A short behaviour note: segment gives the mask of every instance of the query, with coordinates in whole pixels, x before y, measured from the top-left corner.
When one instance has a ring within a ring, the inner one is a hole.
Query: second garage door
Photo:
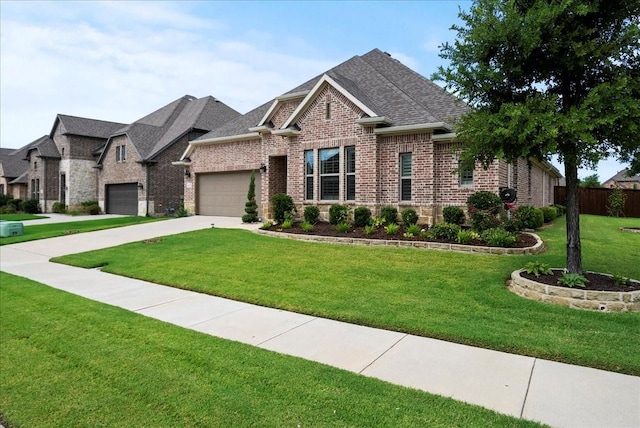
[[[106,192],[106,200],[107,198],[106,213],[111,214],[138,215],[138,188],[137,183],[129,183],[127,184],[117,184],[107,185]]]
[[[197,189],[197,213],[201,215],[207,215],[240,217],[245,214],[244,210],[249,187],[251,171],[241,171],[239,172],[231,172],[204,174],[198,174]],[[261,182],[260,177],[260,172],[255,172],[255,185],[256,201],[260,207]]]

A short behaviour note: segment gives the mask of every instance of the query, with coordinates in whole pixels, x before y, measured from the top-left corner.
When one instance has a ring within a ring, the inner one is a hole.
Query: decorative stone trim
[[[377,246],[411,248],[471,253],[510,255],[527,255],[538,254],[545,251],[545,246],[542,240],[536,234],[528,233],[536,238],[537,242],[534,246],[523,248],[508,248],[454,244],[422,241],[385,240],[379,239],[367,239],[329,236],[297,234],[281,232],[276,232],[259,229],[254,232],[275,237],[304,241],[319,242],[338,244],[346,244],[368,246]]]
[[[517,270],[512,273],[508,288],[516,294],[534,300],[566,306],[571,308],[593,310],[607,312],[634,311],[640,311],[640,290],[628,292],[602,291],[595,291],[549,285],[536,282],[523,277],[520,275],[523,270]]]
[[[628,228],[620,227],[620,230],[626,232],[636,233],[640,233],[640,228]]]

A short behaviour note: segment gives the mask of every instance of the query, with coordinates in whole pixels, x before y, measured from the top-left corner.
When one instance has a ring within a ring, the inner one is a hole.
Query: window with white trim
[[[120,145],[122,146],[116,146],[116,162],[124,162],[126,159],[126,146],[124,145]]]
[[[305,162],[305,200],[313,200],[314,196],[314,165],[315,163],[313,150],[308,150],[304,152]]]
[[[356,154],[355,150],[355,146],[350,146],[344,148],[345,166],[345,200],[355,200],[356,169],[356,165],[355,158]]]
[[[463,186],[472,186],[474,182],[474,166],[471,162],[459,161],[458,164],[459,184]]]
[[[320,168],[320,200],[339,200],[340,163],[339,161],[340,153],[338,148],[332,148],[319,150]]]
[[[400,153],[400,160],[399,164],[400,168],[400,200],[405,201],[411,201],[412,185],[412,153]]]

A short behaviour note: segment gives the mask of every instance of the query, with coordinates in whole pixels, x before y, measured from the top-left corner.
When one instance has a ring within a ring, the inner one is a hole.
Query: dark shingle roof
[[[63,127],[63,133],[66,135],[74,135],[98,138],[106,139],[112,134],[126,125],[121,123],[111,122],[66,115],[58,114],[50,135],[51,138],[59,121]]]
[[[325,73],[346,90],[378,115],[387,117],[395,126],[426,123],[443,122],[450,124],[469,110],[466,104],[440,87],[378,49],[375,49],[362,56],[356,56],[323,73],[283,94],[285,95],[312,89]],[[199,138],[200,139],[222,137],[248,133],[250,127],[255,127],[275,100],[274,99],[221,127]]]
[[[33,150],[37,150],[37,155],[43,157],[60,158],[60,155],[52,139],[47,134],[18,149],[1,149],[0,154],[0,162],[2,165],[3,176],[9,179],[13,179],[12,183],[19,183],[26,182],[26,178],[29,166],[28,157],[29,152]]]
[[[210,131],[239,116],[239,113],[213,97],[209,96],[198,99],[189,95],[185,95],[131,124],[124,127],[113,133],[111,137],[126,134],[140,155],[143,160],[151,160],[181,137],[190,131],[197,130],[204,132]]]
[[[61,157],[59,152],[56,146],[54,141],[47,135],[40,138],[34,142],[34,144],[29,147],[26,153],[36,150],[39,157],[51,158],[55,158],[60,159]]]

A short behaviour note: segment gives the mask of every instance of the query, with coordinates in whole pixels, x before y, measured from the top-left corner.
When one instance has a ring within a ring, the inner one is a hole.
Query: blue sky
[[[186,94],[202,97],[210,94],[243,113],[354,56],[379,47],[427,78],[444,62],[438,56],[440,44],[456,39],[450,26],[459,22],[457,10],[470,8],[471,1],[391,1],[321,2],[317,1],[151,2],[22,2],[1,0],[0,5],[0,146],[18,148],[48,133],[58,113],[126,123],[132,122]],[[596,171],[603,182],[623,167],[613,160],[601,163]],[[581,177],[595,173],[583,169]]]

